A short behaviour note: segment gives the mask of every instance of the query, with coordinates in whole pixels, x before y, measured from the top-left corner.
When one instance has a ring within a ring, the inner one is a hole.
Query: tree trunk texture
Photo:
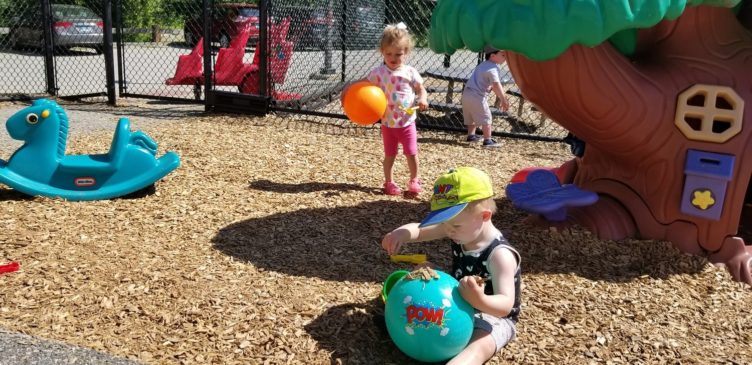
[[[543,62],[532,61],[520,54],[510,52],[508,58],[510,68],[524,96],[549,116],[587,143],[587,150],[578,167],[574,182],[580,187],[610,196],[622,204],[634,220],[639,235],[644,238],[671,240],[685,251],[695,253],[710,253],[719,251],[726,240],[736,235],[752,170],[752,136],[752,33],[743,26],[730,9],[700,6],[687,8],[681,17],[673,21],[664,21],[650,29],[641,30],[638,34],[637,51],[631,59],[622,55],[607,42],[593,48],[575,45],[554,60]],[[724,143],[715,143],[688,139],[674,124],[678,94],[697,84],[731,87],[745,101],[742,131]],[[683,214],[680,210],[681,196],[685,179],[684,167],[688,149],[736,155],[732,180],[728,184],[720,222]],[[606,203],[603,214],[617,220],[627,220],[622,212],[610,212],[615,205]],[[592,222],[590,228],[605,224]]]

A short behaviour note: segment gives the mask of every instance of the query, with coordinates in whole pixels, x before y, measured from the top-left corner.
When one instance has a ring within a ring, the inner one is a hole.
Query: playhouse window
[[[743,118],[744,100],[739,97],[733,89],[723,86],[697,84],[691,87],[679,95],[676,110],[675,125],[688,139],[718,143],[724,143],[741,131]]]

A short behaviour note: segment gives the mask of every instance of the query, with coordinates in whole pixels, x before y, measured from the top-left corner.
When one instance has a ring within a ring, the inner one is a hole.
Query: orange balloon
[[[357,124],[366,126],[371,125],[379,121],[383,116],[386,111],[387,105],[387,99],[383,91],[379,87],[372,83],[364,80],[352,84],[347,90],[344,96],[343,105],[344,111],[349,120]]]

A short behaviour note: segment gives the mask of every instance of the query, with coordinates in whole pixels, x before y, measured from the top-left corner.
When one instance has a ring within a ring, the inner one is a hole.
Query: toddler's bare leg
[[[487,140],[487,139],[491,139],[491,135],[492,131],[491,124],[484,124],[486,125],[482,125],[483,138]]]
[[[392,175],[392,171],[396,156],[385,156],[383,162],[383,168],[384,172],[385,182],[393,181]]]
[[[417,155],[406,155],[407,162],[409,170],[410,175],[410,179],[415,179],[418,175],[418,170],[419,164],[418,160]]]
[[[446,364],[449,365],[482,364],[492,357],[496,351],[496,344],[490,333],[479,329],[475,329],[471,339],[467,347]]]
[[[474,124],[469,124],[471,125],[467,125],[467,134],[468,136],[473,135],[475,135],[476,131],[476,125]]]

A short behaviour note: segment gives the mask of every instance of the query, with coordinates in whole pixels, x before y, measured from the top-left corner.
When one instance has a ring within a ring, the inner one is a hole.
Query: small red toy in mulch
[[[18,270],[20,266],[19,263],[15,262],[11,262],[11,263],[3,265],[0,265],[0,274],[10,273],[14,272]]]

